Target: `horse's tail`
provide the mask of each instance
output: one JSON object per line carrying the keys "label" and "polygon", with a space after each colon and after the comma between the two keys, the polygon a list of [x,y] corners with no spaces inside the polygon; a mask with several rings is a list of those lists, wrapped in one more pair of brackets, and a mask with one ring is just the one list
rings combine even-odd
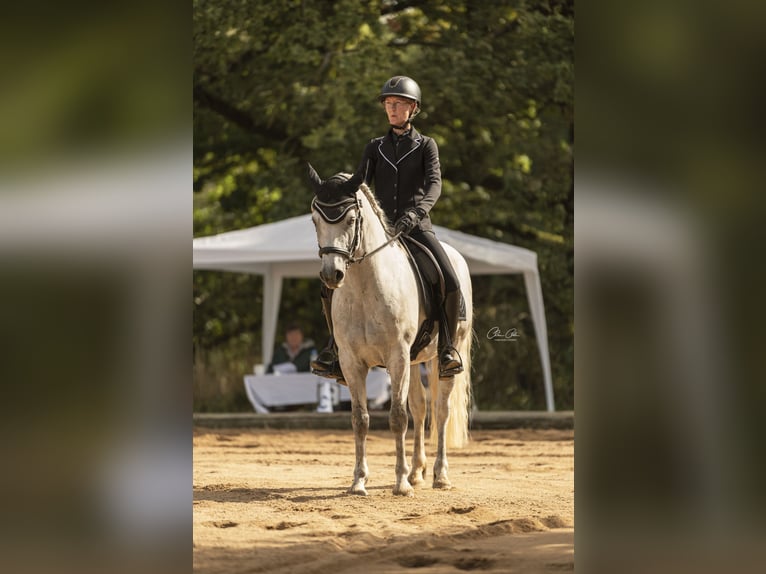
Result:
{"label": "horse's tail", "polygon": [[[457,348],[462,360],[464,368],[462,373],[454,377],[454,386],[449,398],[450,413],[446,426],[446,446],[452,448],[459,448],[465,446],[469,440],[469,428],[472,396],[471,375],[471,355],[473,338],[472,319],[472,313],[469,312],[464,336],[458,341]],[[436,439],[435,415],[440,381],[438,375],[439,369],[438,358],[433,358],[428,365],[428,378],[431,397],[431,438],[432,444]]]}

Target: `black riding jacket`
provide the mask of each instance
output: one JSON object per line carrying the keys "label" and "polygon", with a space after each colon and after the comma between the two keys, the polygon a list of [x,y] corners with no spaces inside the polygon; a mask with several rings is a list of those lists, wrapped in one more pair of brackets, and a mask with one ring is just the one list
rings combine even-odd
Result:
{"label": "black riding jacket", "polygon": [[357,171],[368,185],[373,184],[375,195],[391,223],[395,223],[408,210],[414,208],[417,212],[420,220],[417,228],[423,231],[432,231],[429,213],[441,194],[441,173],[437,143],[432,138],[422,135],[413,128],[402,136],[396,136],[391,129],[387,135],[371,140],[365,148],[360,166]]}

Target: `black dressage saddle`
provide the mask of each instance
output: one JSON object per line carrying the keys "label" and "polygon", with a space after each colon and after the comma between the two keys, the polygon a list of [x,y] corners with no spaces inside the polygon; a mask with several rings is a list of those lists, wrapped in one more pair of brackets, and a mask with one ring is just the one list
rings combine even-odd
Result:
{"label": "black dressage saddle", "polygon": [[[425,313],[425,320],[421,324],[410,351],[410,357],[413,361],[417,356],[431,341],[434,334],[434,328],[436,323],[443,320],[443,312],[442,308],[446,294],[444,277],[436,260],[429,250],[423,244],[408,236],[403,236],[399,241],[408,254],[408,258],[412,267],[418,284]],[[466,320],[465,301],[461,290],[460,305],[460,320]]]}

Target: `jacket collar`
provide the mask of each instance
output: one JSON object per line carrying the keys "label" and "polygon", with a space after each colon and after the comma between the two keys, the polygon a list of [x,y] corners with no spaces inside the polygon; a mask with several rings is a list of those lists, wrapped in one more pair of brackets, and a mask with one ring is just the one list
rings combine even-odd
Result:
{"label": "jacket collar", "polygon": [[399,157],[397,161],[393,140],[393,130],[389,130],[388,136],[383,138],[378,147],[379,152],[387,162],[397,169],[396,165],[408,156],[422,144],[422,137],[413,126],[410,131],[399,143]]}

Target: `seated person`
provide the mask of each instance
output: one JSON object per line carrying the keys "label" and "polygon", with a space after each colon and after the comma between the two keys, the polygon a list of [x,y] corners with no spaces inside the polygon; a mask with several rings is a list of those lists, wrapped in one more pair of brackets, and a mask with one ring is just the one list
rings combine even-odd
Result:
{"label": "seated person", "polygon": [[310,362],[316,355],[316,349],[313,340],[309,339],[305,340],[300,326],[294,323],[287,326],[285,334],[285,342],[276,347],[272,361],[268,366],[267,373],[282,373],[306,372],[310,371]]}

